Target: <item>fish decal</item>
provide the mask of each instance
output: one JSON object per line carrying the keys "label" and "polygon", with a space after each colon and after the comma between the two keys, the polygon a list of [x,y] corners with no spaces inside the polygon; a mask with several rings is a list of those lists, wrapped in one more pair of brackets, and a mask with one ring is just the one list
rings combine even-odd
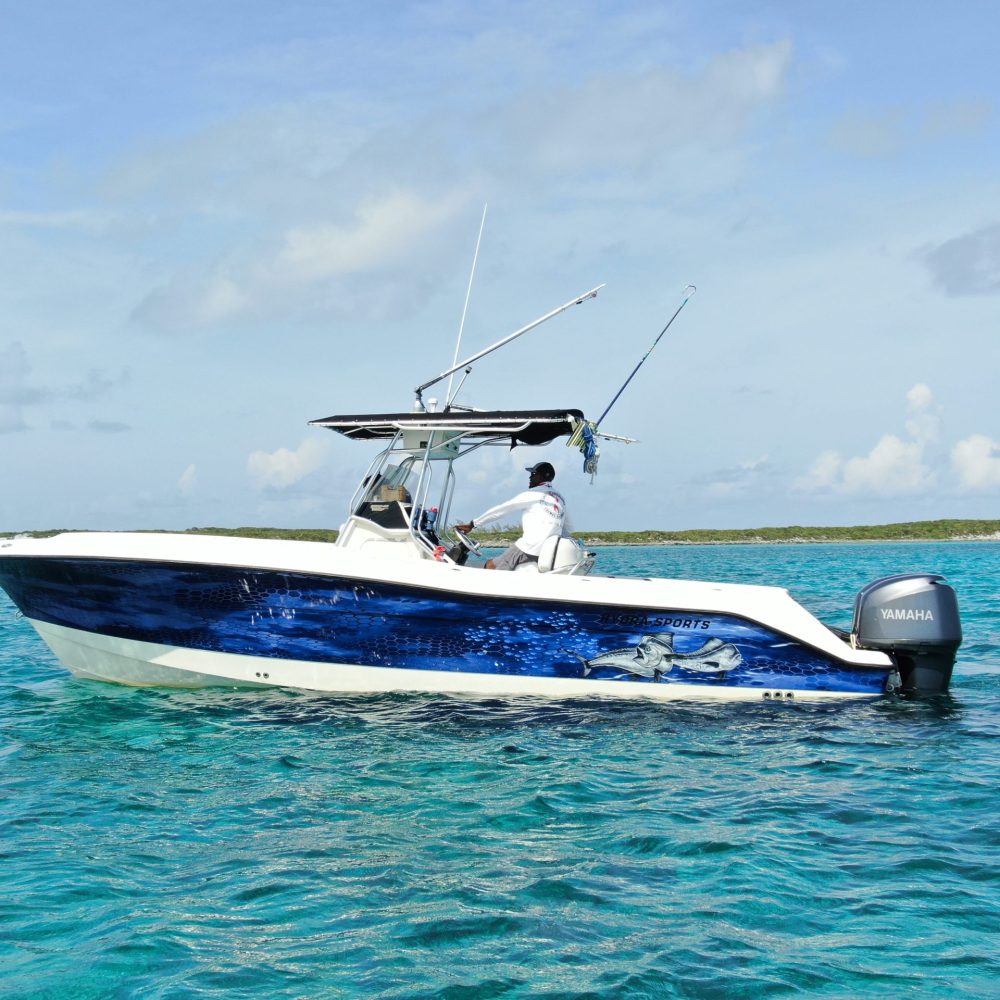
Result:
{"label": "fish decal", "polygon": [[564,651],[580,660],[585,678],[594,670],[613,669],[657,681],[675,668],[707,675],[714,675],[720,680],[725,678],[726,672],[739,666],[743,661],[742,656],[735,645],[716,638],[709,639],[699,649],[689,653],[676,653],[673,647],[674,633],[658,633],[643,635],[638,645],[607,651],[589,659],[569,649]]}

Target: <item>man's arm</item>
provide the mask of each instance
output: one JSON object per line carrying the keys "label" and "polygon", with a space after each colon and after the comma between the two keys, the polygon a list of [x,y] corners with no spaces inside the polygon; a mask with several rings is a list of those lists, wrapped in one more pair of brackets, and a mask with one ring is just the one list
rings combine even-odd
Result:
{"label": "man's arm", "polygon": [[529,491],[525,491],[507,501],[489,509],[465,525],[456,525],[461,530],[472,530],[473,525],[477,526],[497,520],[507,515],[520,512],[536,504],[539,500],[539,494]]}

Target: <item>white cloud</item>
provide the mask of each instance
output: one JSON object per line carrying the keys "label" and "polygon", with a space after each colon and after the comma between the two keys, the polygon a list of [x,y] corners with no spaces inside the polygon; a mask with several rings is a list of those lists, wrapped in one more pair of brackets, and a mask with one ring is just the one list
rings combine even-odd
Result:
{"label": "white cloud", "polygon": [[699,75],[685,76],[673,69],[658,66],[647,71],[595,76],[577,86],[525,93],[498,110],[491,124],[505,140],[501,149],[514,152],[520,175],[529,164],[539,171],[540,179],[557,180],[562,184],[579,184],[582,171],[595,168],[624,168],[644,171],[677,157],[684,157],[694,148],[706,151],[700,166],[709,171],[721,145],[740,138],[752,114],[781,96],[792,53],[791,41],[783,40],[774,43],[732,50],[713,57]]}
{"label": "white cloud", "polygon": [[[421,261],[425,266],[436,257],[442,231],[469,205],[469,190],[455,190],[443,196],[422,195],[415,191],[395,189],[364,201],[345,222],[292,225],[248,260],[223,262],[207,275],[177,275],[151,293],[135,308],[135,317],[164,327],[209,326],[252,312],[257,316],[276,311],[285,319],[310,298],[328,308],[379,312],[392,298],[385,290],[390,273],[403,269],[415,272],[400,281],[402,299],[411,303],[413,289],[421,280]],[[366,287],[357,280],[362,275],[374,277],[377,286],[372,303],[366,299]]]}
{"label": "white cloud", "polygon": [[293,228],[286,233],[283,248],[267,270],[281,282],[315,281],[331,277],[371,271],[407,258],[429,232],[449,221],[467,204],[467,198],[459,192],[436,199],[421,198],[411,191],[392,191],[360,206],[354,219],[346,225],[324,225]]}
{"label": "white cloud", "polygon": [[793,489],[804,492],[823,491],[831,489],[838,484],[843,464],[841,457],[835,450],[828,450],[821,453],[814,461],[805,475],[794,480]]}
{"label": "white cloud", "polygon": [[909,390],[906,397],[908,402],[909,416],[905,423],[906,430],[915,441],[926,447],[932,446],[939,440],[941,433],[941,422],[940,413],[933,406],[933,394],[926,384],[918,383]]}
{"label": "white cloud", "polygon": [[928,494],[943,480],[951,482],[956,492],[989,492],[1000,489],[1000,443],[981,433],[973,434],[955,444],[950,450],[950,471],[945,451],[937,447],[941,437],[941,418],[931,390],[926,384],[918,383],[906,393],[909,415],[905,423],[909,440],[890,433],[884,434],[867,455],[844,459],[834,450],[826,450],[816,458],[806,473],[792,482],[794,491],[809,493],[831,493],[855,496],[898,496]]}
{"label": "white cloud", "polygon": [[144,153],[113,179],[112,191],[141,200],[142,210],[158,218],[152,242],[165,259],[175,244],[205,248],[164,264],[161,282],[135,306],[133,317],[157,327],[180,330],[223,323],[237,317],[316,315],[384,318],[427,298],[455,249],[448,229],[486,194],[508,203],[545,202],[542,192],[557,191],[560,207],[582,197],[594,205],[595,186],[609,185],[603,196],[639,201],[668,176],[672,198],[726,189],[746,170],[746,133],[782,95],[792,56],[792,43],[785,39],[716,53],[695,71],[680,70],[663,57],[624,71],[572,74],[572,83],[531,78],[510,87],[491,105],[481,103],[448,116],[372,114],[367,124],[343,103],[305,103],[282,115],[261,112]]}
{"label": "white cloud", "polygon": [[197,486],[197,470],[195,464],[189,464],[182,473],[177,484],[178,490],[183,497],[190,497],[194,492]]}
{"label": "white cloud", "polygon": [[217,276],[209,282],[202,296],[195,302],[195,320],[202,324],[209,324],[226,319],[242,311],[252,303],[251,297],[238,286],[231,278],[224,276]]}
{"label": "white cloud", "polygon": [[850,495],[897,496],[922,494],[932,489],[937,481],[937,474],[927,460],[927,448],[939,437],[940,419],[931,409],[933,395],[928,386],[918,382],[906,395],[910,416],[905,424],[912,440],[905,441],[895,434],[884,434],[867,455],[844,459],[834,450],[825,450],[814,460],[807,473],[793,481],[793,488],[801,492],[833,492]]}
{"label": "white cloud", "polygon": [[929,387],[923,383],[918,383],[909,390],[906,395],[908,403],[913,410],[921,410],[929,406],[933,399],[933,395]]}
{"label": "white cloud", "polygon": [[952,466],[958,474],[960,486],[964,489],[972,492],[991,491],[1000,488],[1000,443],[983,434],[976,434],[956,443],[951,452]]}
{"label": "white cloud", "polygon": [[257,489],[283,490],[293,485],[321,467],[325,463],[330,447],[314,436],[305,439],[295,451],[284,448],[280,448],[273,452],[256,451],[250,454],[247,463],[247,471],[255,483]]}
{"label": "white cloud", "polygon": [[843,492],[850,494],[871,494],[883,496],[892,496],[924,493],[933,486],[936,478],[932,470],[923,461],[924,446],[920,441],[905,442],[895,435],[885,434],[866,456],[850,458],[843,465],[840,485]]}

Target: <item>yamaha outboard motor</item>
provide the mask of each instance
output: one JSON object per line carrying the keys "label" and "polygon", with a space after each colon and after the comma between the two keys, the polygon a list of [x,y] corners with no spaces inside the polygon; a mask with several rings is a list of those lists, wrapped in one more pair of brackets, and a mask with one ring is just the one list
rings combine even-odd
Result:
{"label": "yamaha outboard motor", "polygon": [[856,597],[852,638],[857,647],[886,651],[894,661],[900,676],[902,691],[906,693],[929,694],[945,692],[949,686],[957,650],[962,640],[961,625],[955,592],[939,574],[905,574],[880,579],[863,588]]}

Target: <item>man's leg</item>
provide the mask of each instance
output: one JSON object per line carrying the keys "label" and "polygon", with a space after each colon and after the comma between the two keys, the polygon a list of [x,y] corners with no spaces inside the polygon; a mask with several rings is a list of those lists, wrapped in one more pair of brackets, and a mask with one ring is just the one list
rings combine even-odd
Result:
{"label": "man's leg", "polygon": [[515,569],[521,564],[527,562],[537,562],[537,557],[528,555],[515,544],[511,546],[495,560],[489,560],[486,564],[485,568],[489,569],[506,570],[510,571]]}

